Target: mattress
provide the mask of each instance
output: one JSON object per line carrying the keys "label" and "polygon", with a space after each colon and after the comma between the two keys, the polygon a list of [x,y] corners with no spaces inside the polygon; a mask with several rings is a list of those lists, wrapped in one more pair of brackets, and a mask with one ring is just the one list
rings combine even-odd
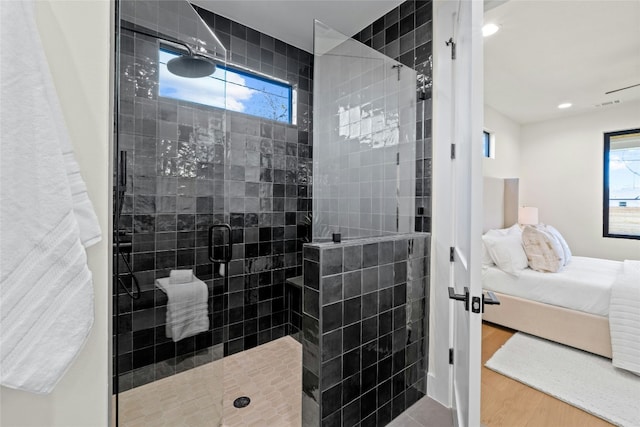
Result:
{"label": "mattress", "polygon": [[526,268],[517,277],[504,272],[495,266],[483,268],[482,277],[483,289],[557,306],[603,316],[608,316],[611,287],[619,272],[621,272],[623,263],[619,261],[573,256],[571,262],[558,273],[542,273]]}

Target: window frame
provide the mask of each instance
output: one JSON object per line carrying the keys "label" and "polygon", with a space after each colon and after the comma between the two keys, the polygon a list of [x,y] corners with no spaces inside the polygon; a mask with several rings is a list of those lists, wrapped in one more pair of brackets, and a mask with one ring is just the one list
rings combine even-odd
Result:
{"label": "window frame", "polygon": [[490,131],[486,129],[483,129],[483,158],[494,158],[494,134]]}
{"label": "window frame", "polygon": [[[263,116],[235,110],[224,107],[196,102],[185,99],[160,95],[160,85],[159,70],[158,73],[157,97],[162,98],[167,98],[200,106],[211,108],[223,109],[230,112],[241,114],[262,120],[266,120],[287,125],[296,125],[295,116],[296,102],[295,98],[296,91],[294,87],[291,83],[250,70],[239,67],[234,64],[222,63],[216,62],[216,67],[241,76],[247,77],[280,87],[286,90],[288,102],[286,120],[279,120]],[[162,51],[174,55],[182,55],[186,53],[176,48],[163,45],[159,45],[158,52]],[[224,79],[224,84],[237,84]],[[245,86],[250,89],[261,92],[263,91]],[[161,62],[158,59],[158,68]]]}
{"label": "window frame", "polygon": [[610,201],[609,184],[609,168],[610,152],[611,138],[617,136],[640,133],[640,128],[631,129],[604,133],[603,168],[603,237],[608,238],[615,238],[640,240],[640,235],[618,234],[609,233],[609,205]]}

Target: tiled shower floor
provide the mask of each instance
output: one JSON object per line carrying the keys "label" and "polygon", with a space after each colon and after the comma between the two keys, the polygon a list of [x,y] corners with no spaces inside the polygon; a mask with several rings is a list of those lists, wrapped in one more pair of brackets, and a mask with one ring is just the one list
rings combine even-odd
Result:
{"label": "tiled shower floor", "polygon": [[[287,336],[251,349],[122,393],[119,398],[120,426],[126,427],[169,426],[190,426],[197,427],[216,426],[221,412],[220,404],[222,400],[223,427],[262,426],[297,427],[301,425],[301,395],[302,347],[294,338]],[[250,405],[240,409],[233,407],[233,401],[239,396],[248,396],[251,400]],[[224,377],[224,394],[221,399],[220,381]]]}

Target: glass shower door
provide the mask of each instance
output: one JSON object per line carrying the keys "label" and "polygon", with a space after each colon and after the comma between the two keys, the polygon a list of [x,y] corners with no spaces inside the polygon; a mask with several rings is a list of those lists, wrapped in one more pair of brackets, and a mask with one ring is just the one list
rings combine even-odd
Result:
{"label": "glass shower door", "polygon": [[[173,75],[166,64],[175,57],[196,53],[219,65],[225,65],[226,50],[187,1],[118,1],[117,9],[116,143],[114,153],[114,316],[114,374],[113,378],[115,425],[174,425],[217,426],[222,424],[223,381],[223,328],[225,309],[224,297],[226,265],[231,254],[231,231],[222,225],[229,221],[225,182],[227,173],[225,139],[226,124],[224,67],[220,67],[212,76],[189,78]],[[210,88],[204,92],[219,100],[217,106],[203,105],[183,95],[198,86]]]}

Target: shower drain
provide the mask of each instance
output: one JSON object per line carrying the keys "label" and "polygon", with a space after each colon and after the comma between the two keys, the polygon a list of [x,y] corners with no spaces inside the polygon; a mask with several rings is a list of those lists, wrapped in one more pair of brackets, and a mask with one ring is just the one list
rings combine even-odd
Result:
{"label": "shower drain", "polygon": [[243,396],[235,399],[233,405],[236,408],[243,408],[249,405],[250,403],[250,398],[245,396]]}

